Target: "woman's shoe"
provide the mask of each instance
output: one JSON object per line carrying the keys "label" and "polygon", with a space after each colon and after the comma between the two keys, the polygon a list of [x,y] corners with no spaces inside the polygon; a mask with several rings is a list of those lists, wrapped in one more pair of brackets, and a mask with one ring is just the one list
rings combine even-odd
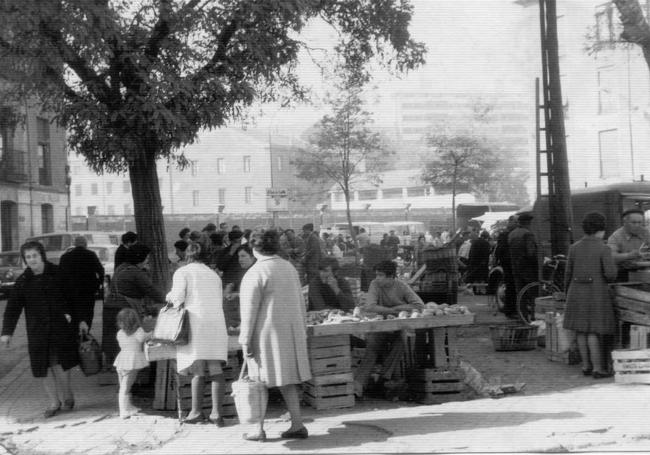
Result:
{"label": "woman's shoe", "polygon": [[209,422],[215,425],[220,428],[225,427],[225,422],[223,417],[216,417],[218,418],[209,417]]}
{"label": "woman's shoe", "polygon": [[260,432],[262,433],[252,435],[244,434],[243,435],[243,439],[248,441],[265,442],[266,440],[266,435],[265,431]]}
{"label": "woman's shoe", "polygon": [[75,405],[75,400],[73,399],[65,399],[63,403],[62,410],[65,411],[72,411]]}
{"label": "woman's shoe", "polygon": [[190,424],[195,424],[202,423],[205,419],[204,415],[202,414],[200,414],[195,417],[190,419],[186,418],[183,421],[183,423]]}
{"label": "woman's shoe", "polygon": [[303,426],[303,427],[298,430],[292,431],[287,430],[281,434],[281,438],[284,439],[307,439],[308,437],[308,432],[307,428]]}
{"label": "woman's shoe", "polygon": [[59,413],[61,409],[61,403],[59,403],[58,406],[54,407],[47,408],[44,412],[44,417],[47,418],[53,417]]}
{"label": "woman's shoe", "polygon": [[601,372],[595,371],[592,373],[592,377],[595,379],[608,378],[613,376],[613,374],[608,372]]}

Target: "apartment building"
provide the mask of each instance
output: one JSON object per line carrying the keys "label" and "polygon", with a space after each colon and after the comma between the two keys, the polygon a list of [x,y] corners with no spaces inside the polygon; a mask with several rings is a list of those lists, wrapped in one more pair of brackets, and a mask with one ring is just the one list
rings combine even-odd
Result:
{"label": "apartment building", "polygon": [[20,106],[0,106],[0,248],[4,251],[17,249],[28,236],[60,230],[65,230],[68,226],[68,190],[65,130],[57,126],[52,120],[52,115],[42,112],[37,103],[26,103]]}

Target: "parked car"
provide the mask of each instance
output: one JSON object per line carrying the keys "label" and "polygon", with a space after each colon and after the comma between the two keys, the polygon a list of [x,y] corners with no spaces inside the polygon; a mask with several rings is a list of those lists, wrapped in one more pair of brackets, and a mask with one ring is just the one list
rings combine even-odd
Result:
{"label": "parked car", "polygon": [[64,232],[53,232],[30,237],[26,241],[37,241],[43,244],[46,251],[47,259],[54,264],[58,264],[61,256],[69,249],[73,246],[75,238],[81,236],[86,238],[88,245],[113,245],[118,246],[120,242],[120,233],[107,231],[68,231]]}
{"label": "parked car", "polygon": [[24,262],[23,262],[19,251],[8,251],[0,253],[0,297],[5,298],[13,288],[16,280],[23,272],[25,268]]}

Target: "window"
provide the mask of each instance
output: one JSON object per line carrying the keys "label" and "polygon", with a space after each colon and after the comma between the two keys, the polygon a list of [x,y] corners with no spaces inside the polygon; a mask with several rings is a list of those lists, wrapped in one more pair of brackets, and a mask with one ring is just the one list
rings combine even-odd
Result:
{"label": "window", "polygon": [[50,125],[47,119],[38,117],[37,120],[37,156],[39,172],[39,184],[48,186],[52,184],[51,177],[50,136]]}
{"label": "window", "polygon": [[244,156],[243,159],[243,171],[246,173],[250,173],[251,171],[251,156]]}
{"label": "window", "polygon": [[115,215],[115,209],[114,205],[108,205],[107,208],[107,214],[110,215]]}
{"label": "window", "polygon": [[112,189],[113,183],[111,182],[106,182],[105,186],[106,190],[106,194],[108,195],[112,194]]}
{"label": "window", "polygon": [[224,158],[218,158],[217,161],[217,173],[220,174],[224,174],[225,172],[225,162]]}
{"label": "window", "polygon": [[76,186],[75,184],[75,196],[82,196],[82,186],[81,184],[77,184]]}
{"label": "window", "polygon": [[420,186],[416,187],[411,187],[407,188],[407,196],[411,197],[418,196],[426,196],[427,194],[427,188],[424,186]]}
{"label": "window", "polygon": [[91,186],[91,194],[93,195],[97,195],[98,193],[98,184],[96,183],[92,183]]}
{"label": "window", "polygon": [[372,200],[377,198],[377,190],[362,190],[358,191],[358,200]]}
{"label": "window", "polygon": [[194,207],[198,207],[199,205],[199,192],[198,190],[194,190],[192,193],[193,208]]}
{"label": "window", "polygon": [[598,68],[598,114],[609,114],[618,112],[618,103],[617,94],[618,76],[614,66],[610,66],[606,67]]}
{"label": "window", "polygon": [[131,205],[127,203],[128,204],[124,204],[123,209],[124,215],[132,215]]}
{"label": "window", "polygon": [[277,169],[278,171],[282,171],[283,165],[283,161],[282,156],[278,156],[277,159]]}
{"label": "window", "polygon": [[193,176],[197,176],[198,172],[198,161],[194,160],[195,161],[190,161],[190,165],[191,175]]}
{"label": "window", "polygon": [[41,204],[41,213],[42,233],[48,233],[54,231],[54,215],[53,206],[50,204]]}
{"label": "window", "polygon": [[130,193],[131,190],[130,181],[123,181],[123,193]]}
{"label": "window", "polygon": [[245,187],[245,202],[246,204],[250,204],[252,201],[252,187]]}
{"label": "window", "polygon": [[615,129],[600,131],[598,134],[600,166],[600,170],[601,178],[620,177],[619,172],[620,170],[621,160],[618,154],[618,130]]}
{"label": "window", "polygon": [[382,190],[382,195],[383,199],[398,199],[402,198],[402,188],[390,188]]}
{"label": "window", "polygon": [[226,203],[226,188],[219,188],[218,191],[218,203],[221,205],[225,205]]}
{"label": "window", "polygon": [[78,216],[84,216],[84,208],[80,206],[79,206],[75,208],[75,215]]}

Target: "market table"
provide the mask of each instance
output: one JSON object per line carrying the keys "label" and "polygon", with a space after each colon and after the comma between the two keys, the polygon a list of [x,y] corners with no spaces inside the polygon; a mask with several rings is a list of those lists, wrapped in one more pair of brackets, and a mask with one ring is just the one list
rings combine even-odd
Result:
{"label": "market table", "polygon": [[[328,409],[354,406],[354,378],[352,372],[352,366],[350,335],[366,335],[370,333],[389,332],[402,332],[402,337],[398,337],[391,350],[384,358],[382,376],[388,379],[393,378],[405,379],[407,371],[424,366],[446,371],[457,367],[459,363],[456,341],[456,329],[461,326],[466,326],[474,323],[475,314],[452,314],[440,316],[428,316],[416,318],[380,320],[312,325],[307,326],[309,358],[313,379],[305,384],[304,400],[316,409]],[[441,380],[451,388],[462,385],[455,377],[451,379],[448,374]],[[409,332],[415,332],[415,337],[405,336]]]}

